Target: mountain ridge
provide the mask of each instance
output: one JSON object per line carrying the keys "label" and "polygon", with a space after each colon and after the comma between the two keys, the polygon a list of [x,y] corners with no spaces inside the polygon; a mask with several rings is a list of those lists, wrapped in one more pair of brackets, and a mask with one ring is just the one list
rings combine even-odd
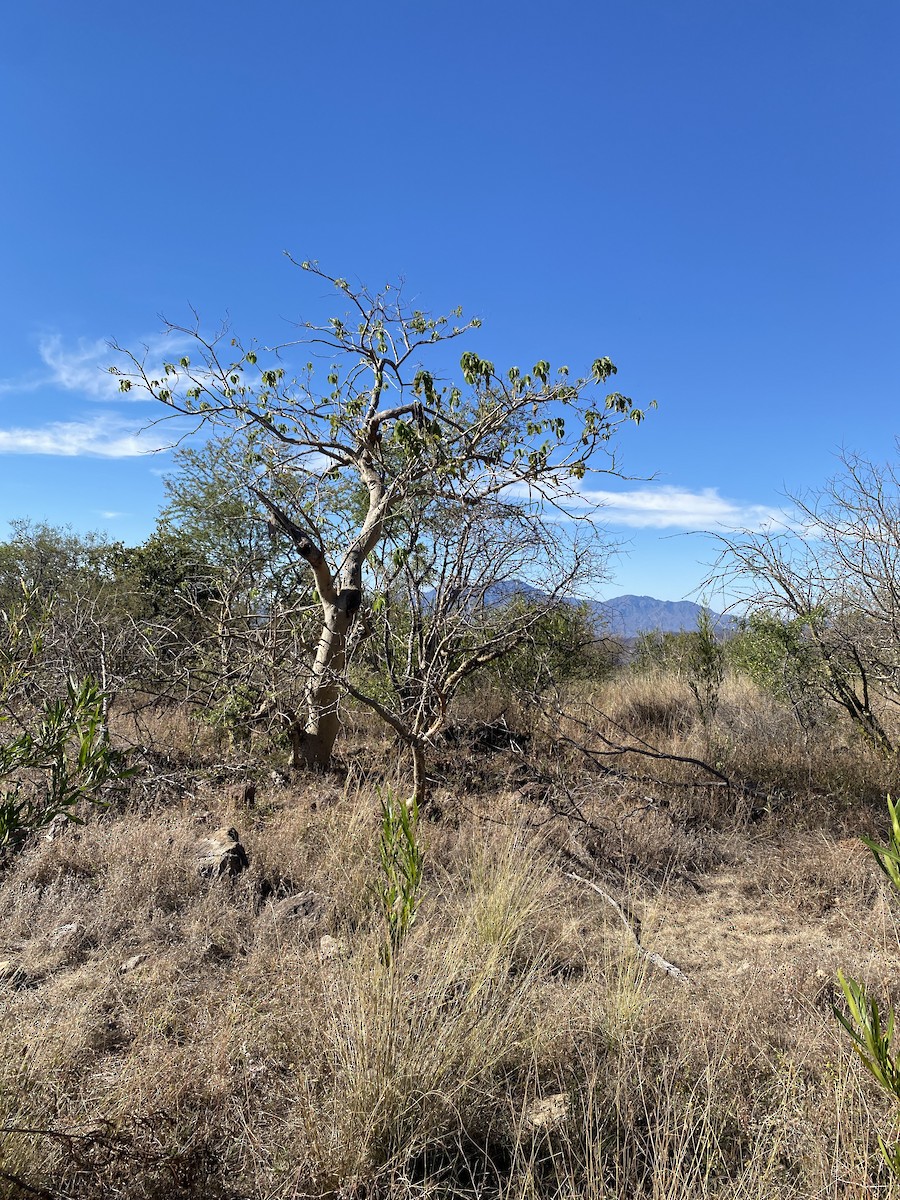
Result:
{"label": "mountain ridge", "polygon": [[647,596],[625,594],[602,601],[588,601],[593,619],[609,634],[616,637],[631,638],[652,632],[673,633],[697,630],[700,616],[704,609],[709,612],[715,631],[722,637],[734,631],[736,620],[727,614],[721,614],[692,601],[666,601]]}
{"label": "mountain ridge", "polygon": [[[628,640],[650,632],[673,633],[693,631],[697,629],[700,616],[704,609],[709,612],[715,631],[719,637],[726,637],[737,628],[737,620],[730,615],[717,613],[703,605],[688,600],[674,601],[659,600],[653,596],[625,594],[605,600],[586,600],[591,618],[598,633]],[[545,594],[524,580],[509,580],[494,584],[487,590],[488,603],[502,603],[516,596],[524,599],[541,597]],[[569,603],[578,604],[573,598]]]}

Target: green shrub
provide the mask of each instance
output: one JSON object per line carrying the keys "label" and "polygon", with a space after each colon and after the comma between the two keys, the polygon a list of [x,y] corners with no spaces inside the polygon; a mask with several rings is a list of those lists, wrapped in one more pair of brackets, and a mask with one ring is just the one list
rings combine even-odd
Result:
{"label": "green shrub", "polygon": [[[849,1016],[834,1008],[836,1018],[851,1037],[853,1048],[865,1067],[886,1093],[900,1106],[900,1051],[895,1043],[895,1010],[891,1006],[883,1013],[874,997],[860,984],[838,972],[838,978],[846,1000]],[[888,845],[882,846],[867,838],[862,839],[869,848],[880,868],[890,880],[895,889],[900,893],[900,815],[889,795],[887,802],[891,825]],[[895,1178],[900,1179],[900,1144],[890,1145],[879,1137],[879,1145],[884,1159]]]}
{"label": "green shrub", "polygon": [[380,862],[382,874],[379,897],[386,924],[387,935],[384,950],[384,960],[388,965],[402,944],[415,918],[419,902],[419,891],[422,879],[423,863],[418,837],[418,808],[415,800],[409,805],[388,789],[381,797],[381,809]]}
{"label": "green shrub", "polygon": [[110,747],[106,722],[106,696],[93,680],[68,678],[64,697],[44,698],[34,683],[41,668],[44,629],[50,609],[37,601],[34,593],[23,587],[22,600],[4,613],[4,638],[0,647],[0,854],[15,848],[29,834],[61,816],[70,821],[80,821],[76,808],[81,801],[97,803],[105,783],[131,775],[120,752]]}

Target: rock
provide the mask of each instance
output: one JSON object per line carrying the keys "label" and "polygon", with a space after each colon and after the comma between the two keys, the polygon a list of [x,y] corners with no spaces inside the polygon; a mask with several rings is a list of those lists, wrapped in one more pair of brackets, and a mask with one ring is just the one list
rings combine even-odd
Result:
{"label": "rock", "polygon": [[549,791],[549,784],[539,781],[530,781],[521,785],[512,793],[511,800],[515,803],[526,803],[531,802],[540,804],[545,800]]}
{"label": "rock", "polygon": [[308,925],[314,925],[323,917],[327,898],[313,891],[306,891],[271,903],[269,907],[270,914],[276,922],[298,921]]}
{"label": "rock", "polygon": [[147,960],[148,956],[146,953],[139,953],[132,956],[121,963],[119,967],[120,974],[126,974],[134,970]]}
{"label": "rock", "polygon": [[72,940],[74,936],[80,931],[80,926],[74,922],[70,922],[60,926],[55,930],[51,936],[51,940],[55,944],[68,940]]}
{"label": "rock", "polygon": [[541,1130],[546,1131],[555,1129],[562,1125],[568,1115],[570,1107],[569,1095],[565,1093],[556,1093],[536,1100],[530,1105],[525,1115],[526,1124],[533,1130]]}
{"label": "rock", "polygon": [[238,832],[232,828],[219,828],[198,842],[196,848],[196,861],[199,874],[206,878],[216,878],[225,875],[236,876],[250,864],[245,850],[240,841]]}
{"label": "rock", "polygon": [[309,810],[313,812],[320,811],[325,811],[336,806],[340,799],[340,793],[334,793],[330,792],[322,792],[309,802]]}
{"label": "rock", "polygon": [[345,944],[341,941],[327,934],[321,937],[319,945],[319,949],[320,957],[325,961],[332,960],[346,956],[347,952]]}
{"label": "rock", "polygon": [[59,813],[48,824],[44,833],[44,841],[52,842],[59,833],[63,832],[70,823],[71,819],[67,813]]}

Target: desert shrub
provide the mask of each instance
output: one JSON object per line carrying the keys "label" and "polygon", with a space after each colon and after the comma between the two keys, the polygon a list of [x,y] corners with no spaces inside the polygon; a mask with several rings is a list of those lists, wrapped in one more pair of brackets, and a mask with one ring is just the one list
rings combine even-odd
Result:
{"label": "desert shrub", "polygon": [[800,619],[782,620],[760,610],[751,614],[728,646],[728,660],[731,665],[787,705],[805,734],[827,721],[831,715],[823,689],[824,680],[821,656],[807,634],[806,623]]}
{"label": "desert shrub", "polygon": [[640,635],[636,641],[631,661],[632,672],[640,676],[674,674],[685,681],[692,697],[697,715],[704,727],[708,727],[715,714],[724,677],[726,657],[724,646],[717,636],[708,610],[703,609],[698,617],[698,629],[693,631],[671,632],[654,631]]}
{"label": "desert shrub", "polygon": [[[541,615],[522,638],[518,647],[492,665],[484,674],[492,675],[504,693],[516,696],[528,696],[552,684],[563,685],[580,680],[598,680],[609,676],[618,657],[619,647],[607,639],[599,639],[587,605],[578,605],[562,601]],[[483,682],[476,676],[473,683],[476,688]],[[515,601],[523,605],[528,601]]]}
{"label": "desert shrub", "polygon": [[58,817],[77,822],[79,802],[98,802],[104,785],[129,775],[122,753],[110,746],[106,721],[107,697],[92,679],[67,678],[64,695],[47,698],[35,683],[43,668],[44,633],[52,610],[48,603],[41,603],[34,592],[25,587],[20,600],[5,612],[0,647],[0,764],[0,854],[18,846],[29,833],[47,826]]}

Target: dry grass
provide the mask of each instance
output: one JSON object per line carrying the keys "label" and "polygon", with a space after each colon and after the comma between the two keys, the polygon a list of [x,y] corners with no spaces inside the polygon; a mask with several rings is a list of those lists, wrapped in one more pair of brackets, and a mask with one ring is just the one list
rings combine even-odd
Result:
{"label": "dry grass", "polygon": [[[485,753],[469,792],[444,781],[438,793],[443,816],[422,823],[426,874],[419,916],[401,953],[386,967],[377,902],[378,787],[391,778],[397,756],[357,727],[351,762],[383,761],[376,773],[285,782],[260,770],[254,808],[220,780],[240,776],[214,767],[213,746],[175,715],[167,719],[167,763],[195,756],[181,787],[147,788],[78,826],[34,838],[0,875],[0,1029],[0,1195],[102,1198],[485,1197],[544,1200],[745,1200],[889,1196],[874,1138],[891,1130],[891,1112],[850,1054],[831,1014],[836,969],[847,969],[887,997],[895,987],[898,944],[894,902],[848,828],[853,812],[833,799],[817,831],[808,798],[859,773],[874,792],[882,771],[837,730],[816,751],[787,737],[789,716],[733,684],[726,688],[713,727],[700,729],[675,682],[660,681],[577,697],[571,711],[589,723],[605,711],[626,731],[681,753],[697,753],[707,740],[734,772],[799,770],[804,794],[755,818],[711,788],[679,788],[691,777],[684,765],[653,763],[654,783],[597,771],[572,749],[552,751],[542,722],[533,721],[528,753]],[[196,838],[219,823],[238,826],[252,864],[237,880],[201,880],[190,856]],[[564,874],[575,863],[631,908],[646,947],[679,964],[691,982],[684,986],[641,960],[611,909]],[[278,916],[277,901],[304,891],[317,899],[307,917]],[[525,772],[545,781],[537,795],[517,794],[507,781]]]}
{"label": "dry grass", "polygon": [[[648,675],[624,676],[598,687],[583,686],[565,705],[574,722],[562,727],[580,744],[592,745],[585,727],[593,727],[616,742],[704,760],[735,782],[737,790],[723,793],[718,813],[708,802],[700,804],[703,790],[695,785],[712,777],[682,763],[628,756],[610,762],[663,788],[674,785],[686,788],[684,816],[692,804],[696,818],[715,823],[730,812],[743,822],[753,807],[773,811],[794,824],[858,831],[860,807],[881,812],[884,796],[894,785],[894,763],[875,752],[834,710],[825,711],[812,730],[803,731],[788,707],[741,676],[726,676],[714,716],[704,723],[686,683],[676,675],[660,672]],[[667,792],[666,798],[675,803],[675,792]]]}

